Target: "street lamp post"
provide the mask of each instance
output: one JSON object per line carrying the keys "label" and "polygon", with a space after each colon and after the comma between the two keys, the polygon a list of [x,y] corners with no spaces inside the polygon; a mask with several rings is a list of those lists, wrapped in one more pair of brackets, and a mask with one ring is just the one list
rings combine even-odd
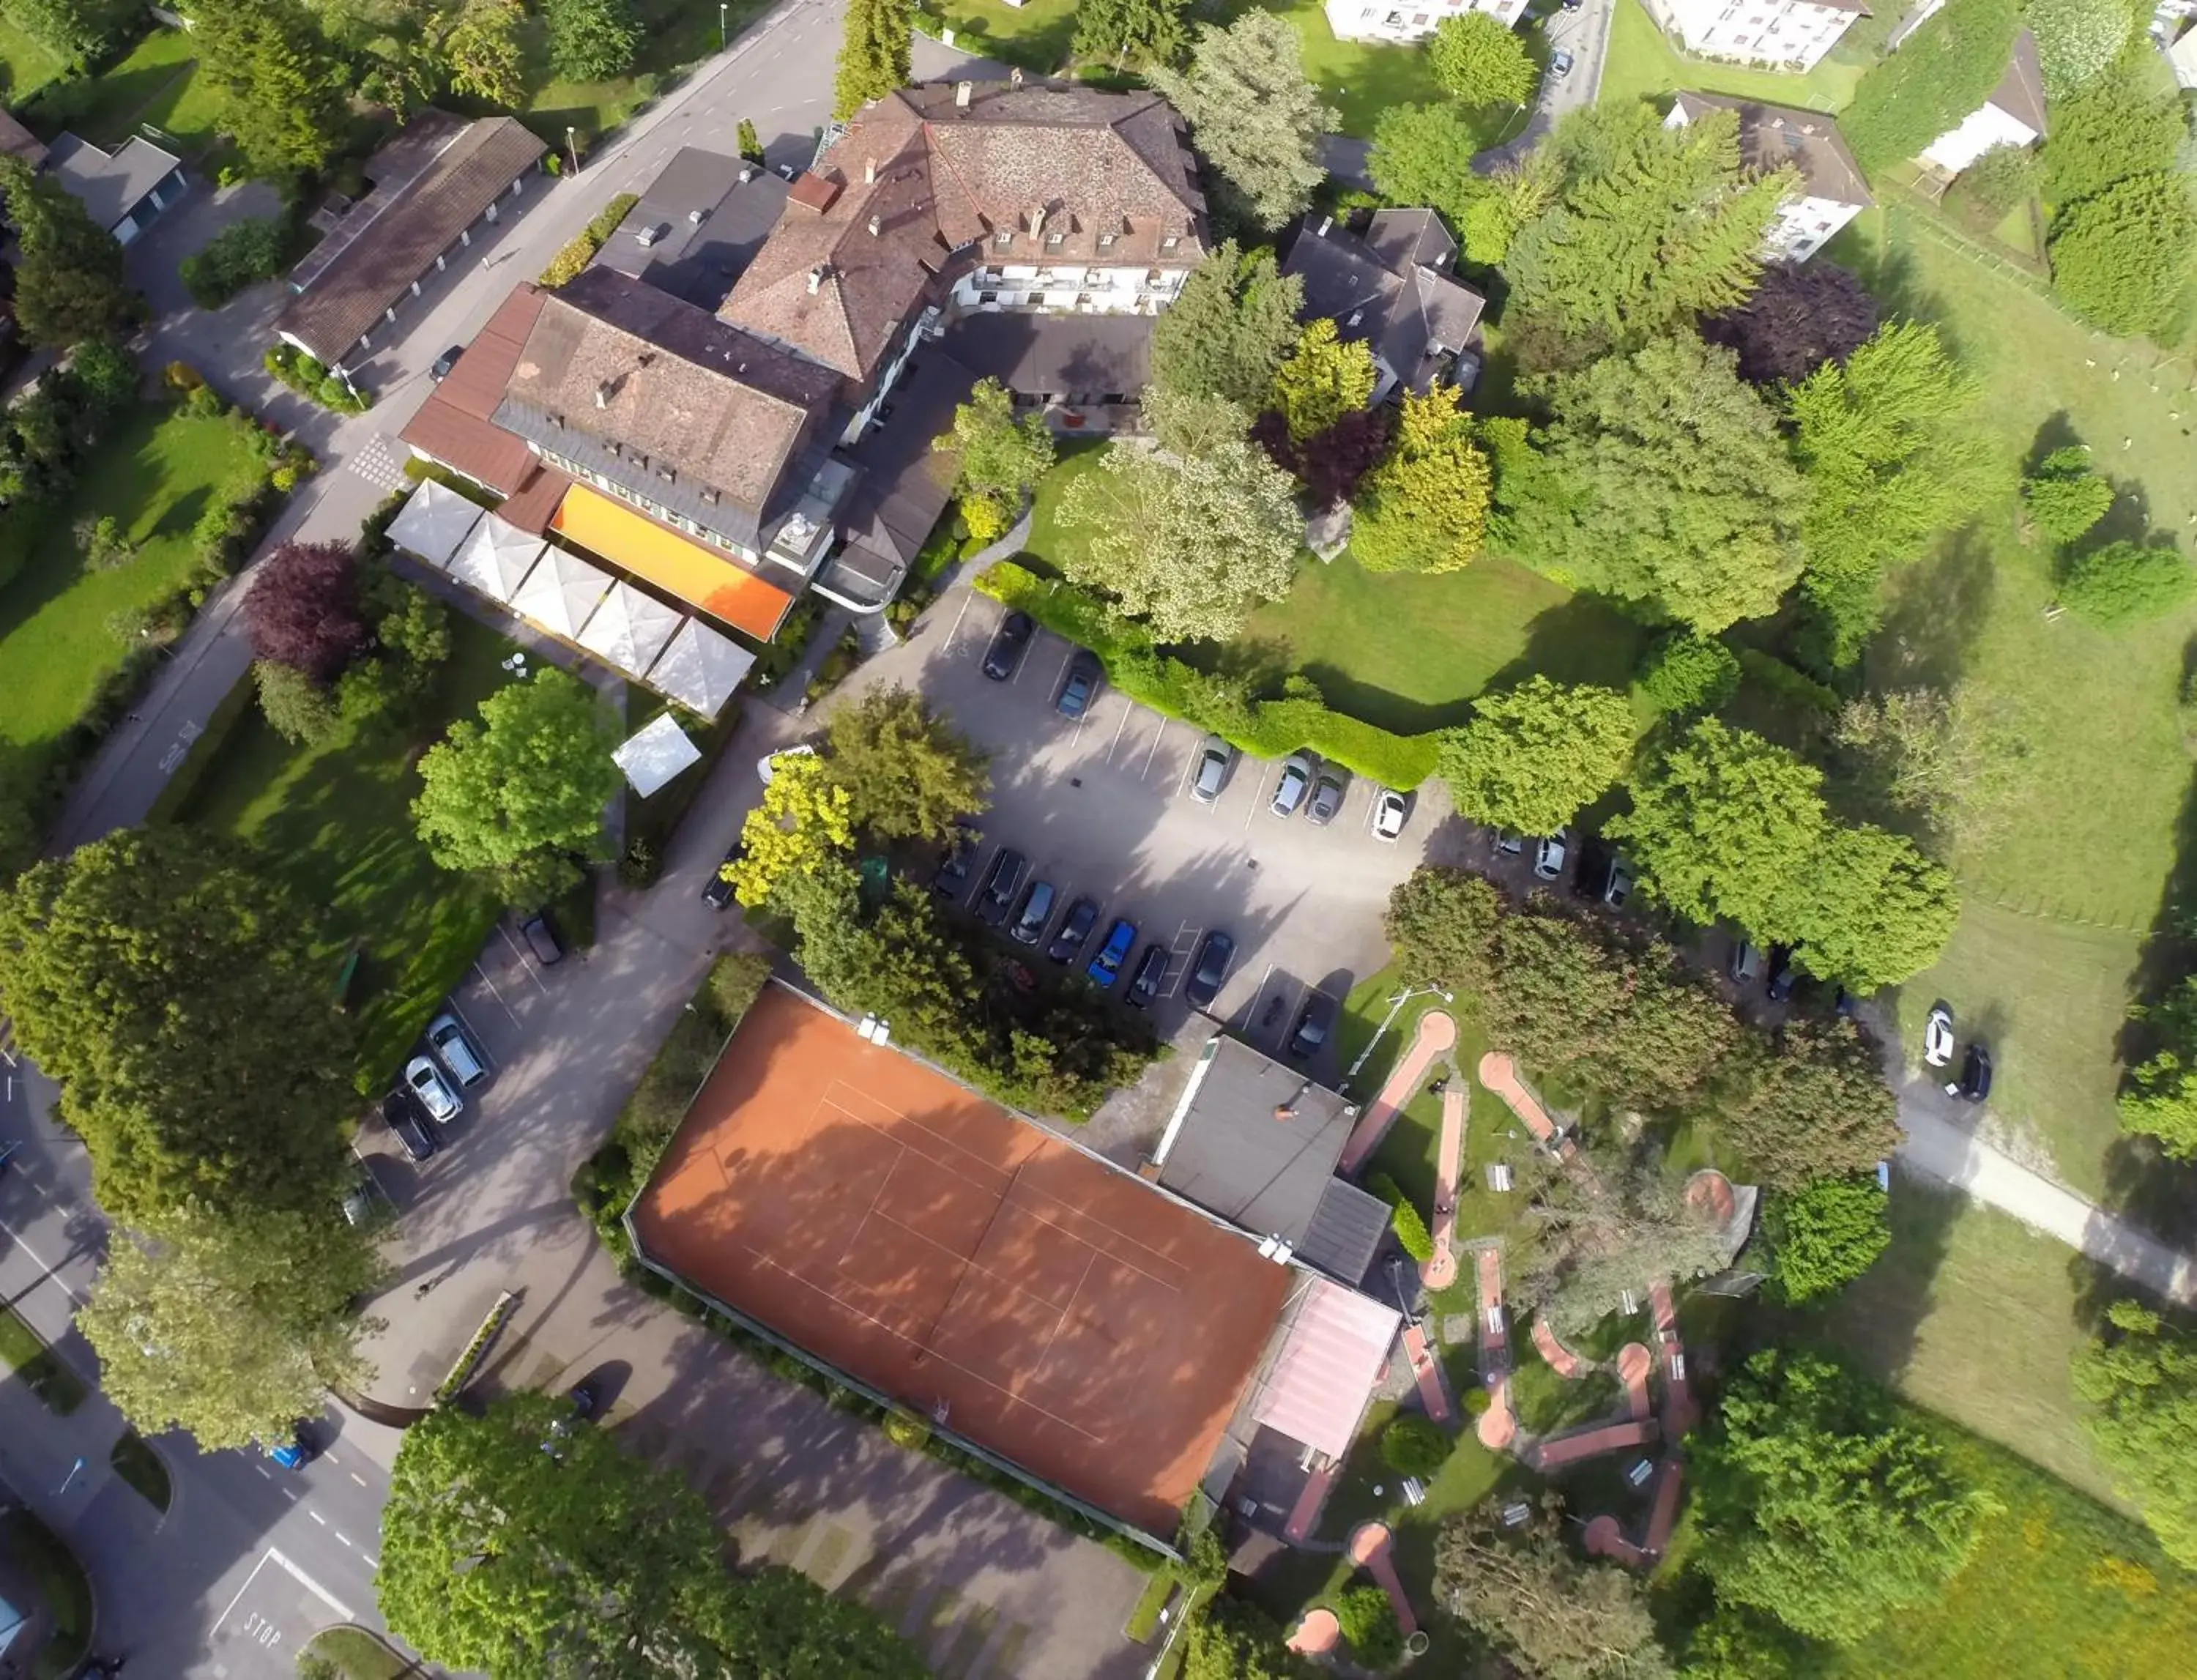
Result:
{"label": "street lamp post", "polygon": [[568,148],[573,173],[577,174],[580,167],[577,152],[576,126],[568,125],[566,133]]}
{"label": "street lamp post", "polygon": [[721,51],[725,50],[728,45],[728,0],[720,0]]}

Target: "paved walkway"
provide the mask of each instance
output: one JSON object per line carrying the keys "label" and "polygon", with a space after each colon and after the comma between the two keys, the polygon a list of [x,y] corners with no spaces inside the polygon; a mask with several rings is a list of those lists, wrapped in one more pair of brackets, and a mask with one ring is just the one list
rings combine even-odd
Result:
{"label": "paved walkway", "polygon": [[1430,1291],[1446,1289],[1456,1281],[1458,1266],[1454,1248],[1459,1175],[1464,1142],[1469,1085],[1452,1064],[1443,1092],[1432,1237],[1435,1253],[1422,1268],[1423,1282]]}
{"label": "paved walkway", "polygon": [[1418,1628],[1417,1619],[1395,1567],[1391,1533],[1386,1525],[1377,1521],[1362,1524],[1350,1535],[1346,1551],[1352,1561],[1365,1570],[1388,1596],[1401,1632],[1408,1639]]}
{"label": "paved walkway", "polygon": [[1343,1176],[1354,1175],[1373,1154],[1386,1133],[1421,1085],[1436,1059],[1452,1053],[1458,1038],[1454,1019],[1444,1011],[1429,1010],[1419,1017],[1413,1036],[1378,1095],[1368,1105],[1345,1144],[1336,1170]]}

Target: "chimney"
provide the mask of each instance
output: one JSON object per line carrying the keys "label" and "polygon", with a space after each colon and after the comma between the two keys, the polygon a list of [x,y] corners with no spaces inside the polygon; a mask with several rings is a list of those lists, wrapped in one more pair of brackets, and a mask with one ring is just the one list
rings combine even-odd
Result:
{"label": "chimney", "polygon": [[826,275],[826,269],[819,264],[809,270],[808,277],[808,293],[813,296],[818,294]]}
{"label": "chimney", "polygon": [[962,80],[956,84],[955,101],[956,107],[965,111],[971,105],[973,85],[971,81]]}
{"label": "chimney", "polygon": [[1318,236],[1324,238],[1328,235],[1333,224],[1333,219],[1330,215],[1323,217],[1318,229]]}
{"label": "chimney", "polygon": [[1034,237],[1042,234],[1046,215],[1046,208],[1041,205],[1030,211],[1029,221],[1029,230]]}
{"label": "chimney", "polygon": [[874,159],[866,158],[864,167],[864,184],[875,184],[877,178],[877,171]]}
{"label": "chimney", "polygon": [[1272,1117],[1277,1123],[1286,1123],[1296,1118],[1297,1110],[1293,1105],[1285,1104],[1278,1106],[1274,1109]]}
{"label": "chimney", "polygon": [[868,218],[867,225],[869,235],[873,238],[880,235],[882,226],[882,219],[881,215],[872,213]]}
{"label": "chimney", "polygon": [[594,391],[594,404],[600,409],[606,408],[614,388],[611,382],[606,380],[598,384]]}

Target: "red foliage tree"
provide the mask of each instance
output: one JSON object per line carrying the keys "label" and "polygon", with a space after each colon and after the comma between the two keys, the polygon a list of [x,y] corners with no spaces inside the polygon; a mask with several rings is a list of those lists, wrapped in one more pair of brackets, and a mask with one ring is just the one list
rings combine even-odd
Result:
{"label": "red foliage tree", "polygon": [[294,542],[283,543],[267,560],[244,605],[246,623],[257,658],[294,668],[316,682],[328,683],[368,646],[371,634],[361,611],[354,555],[349,545],[339,542]]}
{"label": "red foliage tree", "polygon": [[1701,338],[1737,351],[1739,375],[1754,385],[1798,381],[1827,360],[1841,362],[1875,333],[1879,323],[1879,304],[1852,273],[1820,258],[1805,265],[1776,262],[1765,266],[1758,289],[1739,308],[1701,322]]}
{"label": "red foliage tree", "polygon": [[1262,413],[1253,424],[1249,436],[1278,465],[1305,484],[1313,507],[1325,508],[1348,499],[1364,476],[1381,460],[1388,442],[1388,419],[1385,409],[1364,409],[1347,414],[1333,426],[1297,445],[1290,439],[1284,417],[1276,410]]}

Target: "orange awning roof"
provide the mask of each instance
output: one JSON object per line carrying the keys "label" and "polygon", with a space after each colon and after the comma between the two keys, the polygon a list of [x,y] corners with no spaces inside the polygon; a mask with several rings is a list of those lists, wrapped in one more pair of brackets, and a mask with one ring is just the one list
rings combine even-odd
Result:
{"label": "orange awning roof", "polygon": [[720,555],[586,486],[575,484],[565,495],[550,524],[578,545],[757,639],[769,640],[791,604],[791,595]]}

